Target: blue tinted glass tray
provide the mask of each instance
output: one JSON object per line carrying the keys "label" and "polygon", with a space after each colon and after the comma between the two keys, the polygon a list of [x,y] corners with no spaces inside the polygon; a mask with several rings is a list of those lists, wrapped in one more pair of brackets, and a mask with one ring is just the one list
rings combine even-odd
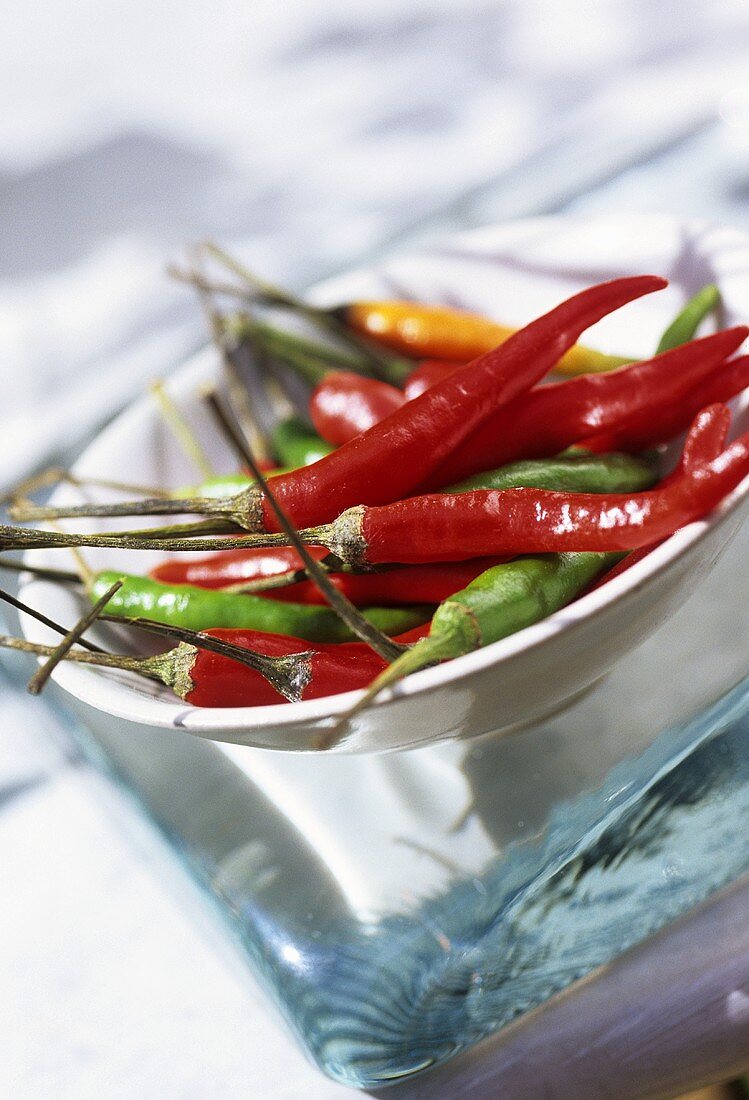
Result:
{"label": "blue tinted glass tray", "polygon": [[583,698],[561,714],[510,737],[438,746],[387,756],[320,757],[283,754],[207,742],[170,731],[135,727],[86,709],[85,720],[96,746],[140,799],[242,939],[248,958],[313,1059],[332,1077],[358,1087],[379,1087],[438,1065],[617,957],[749,869],[749,835],[737,825],[749,812],[749,625],[740,607],[747,588],[748,533],[740,534],[690,602]]}

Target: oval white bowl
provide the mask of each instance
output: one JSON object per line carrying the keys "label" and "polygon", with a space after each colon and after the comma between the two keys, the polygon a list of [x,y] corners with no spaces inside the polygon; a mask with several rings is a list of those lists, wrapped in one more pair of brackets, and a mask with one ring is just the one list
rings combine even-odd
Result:
{"label": "oval white bowl", "polygon": [[[653,272],[670,278],[669,290],[644,299],[607,318],[586,335],[586,341],[605,350],[636,356],[651,354],[659,334],[683,300],[708,281],[721,286],[726,324],[749,319],[749,236],[740,232],[657,216],[627,215],[614,218],[540,218],[512,223],[457,237],[442,245],[340,278],[316,289],[316,301],[333,303],[364,295],[440,300],[493,314],[509,323],[522,323],[582,286],[621,274]],[[690,596],[743,522],[749,508],[749,478],[711,516],[678,532],[631,570],[536,625],[464,657],[410,676],[351,721],[346,735],[330,752],[376,752],[518,729],[566,705],[610,670],[617,660],[644,639]],[[56,669],[55,680],[68,692],[97,709],[149,726],[169,727],[223,741],[290,751],[310,751],[316,740],[356,699],[356,693],[295,704],[248,708],[202,709],[181,704],[168,690],[130,676],[66,664]],[[162,427],[148,398],[136,401],[93,442],[75,466],[78,473],[156,485],[186,485],[196,477]],[[169,381],[169,390],[196,425],[219,469],[231,469],[231,462],[199,402],[198,386],[218,373],[217,355],[209,348],[178,370]],[[32,580],[23,587],[23,598],[58,621],[69,624],[81,613],[81,601],[73,591]],[[89,552],[92,565],[144,573],[159,556],[150,552]],[[736,403],[735,431],[749,428],[749,390]],[[28,638],[49,643],[52,633],[26,616],[22,626]],[[47,551],[32,559],[60,565],[61,551]],[[60,487],[53,500],[81,499],[70,487]],[[124,527],[129,523],[92,523],[90,529]],[[111,499],[112,493],[98,492],[93,499]]]}

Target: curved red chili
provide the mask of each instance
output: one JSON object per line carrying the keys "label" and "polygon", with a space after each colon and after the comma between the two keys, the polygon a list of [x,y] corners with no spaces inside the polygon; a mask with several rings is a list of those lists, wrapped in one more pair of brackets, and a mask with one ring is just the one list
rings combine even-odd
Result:
{"label": "curved red chili", "polygon": [[[670,404],[683,403],[687,395],[714,372],[749,335],[748,326],[737,326],[608,373],[585,375],[567,381],[540,386],[499,410],[434,472],[420,487],[421,492],[452,484],[480,471],[502,465],[520,457],[529,458],[555,454],[572,444],[626,424],[641,427],[651,423],[653,406],[657,402],[666,410]],[[618,443],[605,449],[626,449]]]}
{"label": "curved red chili", "polygon": [[[717,458],[725,447],[731,419],[730,409],[724,404],[716,403],[700,411],[693,423],[686,441],[679,463],[673,472],[659,484],[662,489],[685,474],[696,472],[699,468]],[[610,580],[620,575],[642,560],[665,540],[659,539],[653,543],[645,545],[629,553],[609,571],[595,581],[590,590],[595,590]]]}
{"label": "curved red chili", "polygon": [[[485,421],[496,415],[497,409],[530,388],[546,374],[589,326],[628,302],[665,286],[667,281],[655,276],[638,276],[615,280],[581,291],[509,338],[498,348],[460,370],[312,466],[275,478],[273,488],[280,505],[298,527],[329,521],[346,508],[359,503],[379,504],[401,499],[419,485]],[[249,529],[279,530],[276,516],[268,501],[261,497],[261,515],[254,514],[253,505],[258,495],[249,489],[241,524]]]}
{"label": "curved red chili", "polygon": [[315,388],[309,400],[309,412],[314,428],[323,439],[337,446],[344,444],[382,420],[404,404],[406,399],[403,392],[390,384],[349,371],[330,371]]}
{"label": "curved red chili", "polygon": [[587,449],[605,453],[611,450],[642,451],[669,441],[686,430],[699,410],[711,404],[726,402],[749,386],[749,356],[741,356],[727,363],[718,371],[713,372],[691,389],[681,399],[665,400],[655,395],[647,417],[641,414],[613,430],[581,441],[581,445]]}

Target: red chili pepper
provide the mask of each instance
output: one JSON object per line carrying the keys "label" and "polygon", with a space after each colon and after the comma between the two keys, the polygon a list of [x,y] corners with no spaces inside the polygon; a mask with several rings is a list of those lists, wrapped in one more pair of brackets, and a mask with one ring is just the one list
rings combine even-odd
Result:
{"label": "red chili pepper", "polygon": [[647,418],[640,416],[635,420],[621,425],[618,429],[583,440],[581,445],[590,450],[605,453],[611,450],[642,451],[669,441],[688,428],[698,411],[708,405],[729,400],[749,385],[749,356],[742,356],[729,362],[696,385],[681,399],[664,401],[658,397],[654,400]]}
{"label": "red chili pepper", "polygon": [[[200,648],[188,672],[193,686],[182,697],[195,706],[212,707],[260,706],[287,702],[261,674],[233,660]],[[386,662],[364,643],[315,644],[311,660],[312,676],[301,696],[306,700],[366,687],[386,666]],[[278,656],[311,650],[310,642],[282,635],[243,630],[210,629],[204,633],[269,656]],[[426,635],[429,624],[424,625],[401,636],[398,640],[408,645]]]}
{"label": "red chili pepper", "polygon": [[[702,410],[697,416],[687,437],[680,461],[673,473],[661,482],[659,487],[661,490],[685,474],[697,472],[700,467],[717,459],[725,446],[731,419],[730,411],[725,404],[715,404]],[[592,591],[625,572],[647,556],[665,540],[661,539],[631,552],[609,571],[595,581],[587,591]]]}
{"label": "red chili pepper", "polygon": [[[356,604],[364,606],[380,602],[385,604],[438,603],[464,586],[486,569],[501,562],[502,558],[493,557],[445,564],[440,563],[389,570],[383,573],[349,574],[330,574],[330,580]],[[292,546],[224,551],[196,560],[170,559],[157,565],[149,574],[154,580],[169,584],[188,584],[211,589],[224,588],[247,581],[260,580],[303,569],[303,563]],[[289,586],[255,593],[270,598],[300,603],[324,605],[327,601],[313,581],[302,581]],[[317,560],[322,560],[329,552],[322,547],[309,547],[310,551]]]}
{"label": "red chili pepper", "polygon": [[331,371],[317,384],[310,398],[309,411],[314,428],[323,439],[337,446],[344,444],[362,432],[367,430],[403,405],[406,399],[402,391],[387,383],[349,371]]}
{"label": "red chili pepper", "polygon": [[424,360],[409,376],[404,385],[404,393],[407,400],[413,400],[436,384],[453,374],[466,365],[465,361]]}
{"label": "red chili pepper", "polygon": [[[373,604],[394,605],[417,603],[439,603],[465,586],[487,569],[502,563],[506,558],[496,556],[451,563],[428,563],[380,573],[346,574],[331,574],[330,579],[355,605],[366,607]],[[272,589],[257,594],[292,602],[312,604],[326,604],[325,598],[313,581],[304,581],[285,588]]]}
{"label": "red chili pepper", "polygon": [[[654,276],[640,276],[615,280],[582,291],[510,337],[498,348],[463,368],[312,466],[273,479],[277,501],[298,527],[329,521],[346,508],[362,502],[370,504],[386,503],[405,497],[463,444],[467,437],[502,406],[530,388],[548,372],[585,329],[624,304],[667,285],[665,280]],[[241,523],[249,529],[278,530],[278,520],[268,501],[249,490],[241,506]]]}
{"label": "red chili pepper", "polygon": [[702,409],[694,419],[684,444],[679,464],[673,474],[662,483],[660,487],[684,474],[691,475],[699,472],[700,468],[717,459],[725,448],[731,421],[731,412],[726,404],[716,403]]}
{"label": "red chili pepper", "polygon": [[[190,560],[172,559],[159,563],[150,573],[151,578],[166,584],[188,584],[211,589],[227,587],[231,585],[272,577],[305,568],[301,559],[294,547],[272,547],[222,551],[208,557]],[[329,552],[321,547],[308,547],[309,552],[319,561]]]}
{"label": "red chili pepper", "polygon": [[[433,473],[419,488],[424,491],[452,484],[476,473],[521,458],[533,458],[557,453],[570,445],[604,431],[608,433],[624,424],[640,427],[651,424],[652,410],[656,403],[665,409],[685,400],[688,394],[708,378],[749,335],[749,327],[737,326],[608,373],[585,375],[563,382],[540,386],[499,410]],[[624,449],[618,444],[609,449]]]}
{"label": "red chili pepper", "polygon": [[460,494],[431,494],[379,507],[358,507],[344,514],[328,531],[319,528],[314,535],[329,544],[340,557],[368,563],[450,561],[473,556],[496,554],[512,555],[570,551],[622,552],[655,542],[710,511],[749,471],[749,432],[729,446],[718,458],[678,477],[664,487],[637,494],[571,494],[531,489],[481,490]]}

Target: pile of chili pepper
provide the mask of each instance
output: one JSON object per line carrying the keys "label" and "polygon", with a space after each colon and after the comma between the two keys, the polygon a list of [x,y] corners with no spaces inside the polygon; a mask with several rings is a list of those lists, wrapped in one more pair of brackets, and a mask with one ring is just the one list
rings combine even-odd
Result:
{"label": "pile of chili pepper", "polygon": [[[577,343],[587,328],[617,309],[665,286],[665,280],[649,275],[620,278],[583,290],[518,331],[473,314],[407,302],[353,302],[329,312],[304,306],[305,317],[353,341],[344,352],[261,324],[249,313],[235,315],[227,327],[236,348],[248,345],[312,385],[307,413],[280,421],[269,439],[278,466],[257,477],[236,473],[207,480],[187,490],[108,505],[43,508],[22,500],[11,512],[18,519],[193,514],[195,522],[116,533],[77,535],[19,527],[0,528],[0,548],[84,546],[214,552],[209,557],[166,558],[146,577],[107,571],[85,577],[85,591],[96,602],[120,580],[104,611],[111,617],[225,641],[256,654],[253,668],[182,638],[177,649],[129,668],[157,678],[197,706],[257,705],[366,688],[365,701],[400,677],[435,662],[450,659],[531,625],[628,567],[674,531],[711,511],[749,472],[749,434],[726,444],[730,415],[725,403],[749,385],[749,356],[736,355],[749,332],[743,324],[697,338],[698,326],[720,306],[716,289],[708,286],[692,299],[665,331],[653,357],[638,361],[602,353]],[[382,653],[355,639],[320,587],[320,570],[335,590],[392,642]],[[296,697],[263,672],[261,658],[301,658],[310,659]],[[680,461],[664,479],[661,448],[688,430]],[[258,283],[272,304],[300,310],[299,302]],[[289,522],[311,555],[288,543]],[[381,350],[367,357],[367,341]]]}

